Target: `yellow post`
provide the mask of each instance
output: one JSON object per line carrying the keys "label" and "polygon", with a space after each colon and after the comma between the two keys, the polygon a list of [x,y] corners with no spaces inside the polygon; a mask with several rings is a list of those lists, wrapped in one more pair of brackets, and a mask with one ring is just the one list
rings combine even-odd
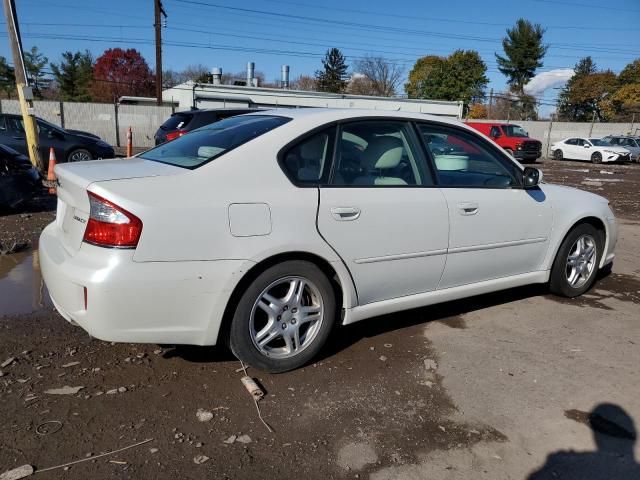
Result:
{"label": "yellow post", "polygon": [[38,168],[42,172],[46,171],[42,160],[39,148],[39,140],[36,120],[33,114],[33,101],[31,88],[23,84],[17,84],[17,88],[20,102],[21,112],[24,124],[28,153],[32,164]]}
{"label": "yellow post", "polygon": [[27,79],[22,50],[22,46],[17,23],[17,17],[14,0],[3,0],[9,40],[12,51],[16,83],[27,142],[27,150],[32,164],[38,168],[42,173],[46,170],[39,151],[37,125],[33,110],[33,93],[27,83]]}

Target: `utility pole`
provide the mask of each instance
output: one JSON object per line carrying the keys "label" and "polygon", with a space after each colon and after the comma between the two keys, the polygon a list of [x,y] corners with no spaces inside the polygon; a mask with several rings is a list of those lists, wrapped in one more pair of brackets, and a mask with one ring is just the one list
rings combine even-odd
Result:
{"label": "utility pole", "polygon": [[490,91],[490,96],[489,100],[488,113],[487,117],[490,119],[494,118],[492,116],[493,97],[494,93],[493,88],[491,88]]}
{"label": "utility pole", "polygon": [[162,0],[154,0],[154,19],[155,35],[156,57],[156,97],[157,105],[162,105],[162,40],[161,27],[162,29],[161,14],[166,20],[167,15],[162,5]]}
{"label": "utility pole", "polygon": [[41,172],[45,171],[44,163],[41,158],[38,141],[38,136],[36,120],[34,114],[32,89],[28,86],[26,70],[24,64],[23,53],[16,10],[14,0],[3,0],[4,10],[6,20],[9,42],[11,47],[13,59],[16,83],[24,126],[29,157],[33,165],[37,167]]}

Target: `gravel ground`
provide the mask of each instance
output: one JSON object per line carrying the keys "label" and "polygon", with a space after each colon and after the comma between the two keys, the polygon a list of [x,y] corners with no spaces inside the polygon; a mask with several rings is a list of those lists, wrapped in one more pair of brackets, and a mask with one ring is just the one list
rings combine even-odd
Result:
{"label": "gravel ground", "polygon": [[[546,162],[542,166],[546,179],[607,195],[622,225],[614,273],[600,280],[592,291],[577,300],[561,300],[547,294],[543,287],[528,287],[378,318],[336,330],[318,362],[288,374],[269,375],[249,370],[267,392],[259,407],[273,434],[260,422],[255,405],[240,382],[239,363],[225,349],[108,343],[95,340],[62,319],[46,299],[33,250],[0,258],[0,397],[2,425],[0,432],[0,472],[28,463],[40,469],[80,460],[88,461],[43,473],[39,478],[305,478],[312,479],[353,478],[391,479],[524,478],[536,470],[539,478],[633,478],[633,441],[624,439],[634,428],[628,421],[640,418],[637,378],[640,338],[640,268],[639,165],[594,165],[575,162]],[[20,212],[0,212],[0,241],[28,241],[35,245],[40,230],[55,217],[51,199],[40,199]],[[598,424],[589,413],[605,402],[618,407]],[[148,443],[108,456],[97,456],[149,439]],[[77,393],[57,394],[46,391],[78,386]]]}

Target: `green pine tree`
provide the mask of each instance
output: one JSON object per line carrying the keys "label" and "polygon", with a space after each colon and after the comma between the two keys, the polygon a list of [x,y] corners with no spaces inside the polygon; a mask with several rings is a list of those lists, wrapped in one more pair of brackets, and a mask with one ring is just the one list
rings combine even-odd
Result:
{"label": "green pine tree", "polygon": [[347,72],[348,68],[344,55],[336,48],[332,48],[326,52],[325,58],[322,61],[323,69],[316,71],[316,79],[318,90],[326,92],[341,93],[345,90],[347,83]]}
{"label": "green pine tree", "polygon": [[50,64],[54,77],[59,87],[61,94],[63,100],[72,101],[91,101],[91,96],[90,89],[93,73],[93,59],[90,51],[81,52],[79,51],[74,53],[67,51],[62,54],[62,61],[58,64]]}
{"label": "green pine tree", "polygon": [[500,72],[508,78],[507,83],[512,86],[514,91],[521,94],[526,83],[535,76],[536,69],[543,66],[542,60],[549,47],[543,44],[543,37],[545,30],[538,24],[533,24],[521,17],[513,28],[507,30],[507,35],[502,41],[505,56],[495,54]]}

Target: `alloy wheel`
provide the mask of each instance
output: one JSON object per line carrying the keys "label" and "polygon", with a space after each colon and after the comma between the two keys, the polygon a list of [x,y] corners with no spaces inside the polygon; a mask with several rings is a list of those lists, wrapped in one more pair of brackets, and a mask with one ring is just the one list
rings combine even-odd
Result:
{"label": "alloy wheel", "polygon": [[320,330],[324,317],[324,302],[320,291],[309,279],[299,276],[290,276],[275,281],[265,288],[254,303],[251,311],[249,329],[252,342],[259,352],[268,357],[281,359],[294,357],[311,345]]}
{"label": "alloy wheel", "polygon": [[589,279],[594,271],[597,257],[597,249],[596,242],[593,236],[586,234],[579,237],[574,243],[569,252],[566,263],[566,280],[571,287],[577,289],[583,286]]}

